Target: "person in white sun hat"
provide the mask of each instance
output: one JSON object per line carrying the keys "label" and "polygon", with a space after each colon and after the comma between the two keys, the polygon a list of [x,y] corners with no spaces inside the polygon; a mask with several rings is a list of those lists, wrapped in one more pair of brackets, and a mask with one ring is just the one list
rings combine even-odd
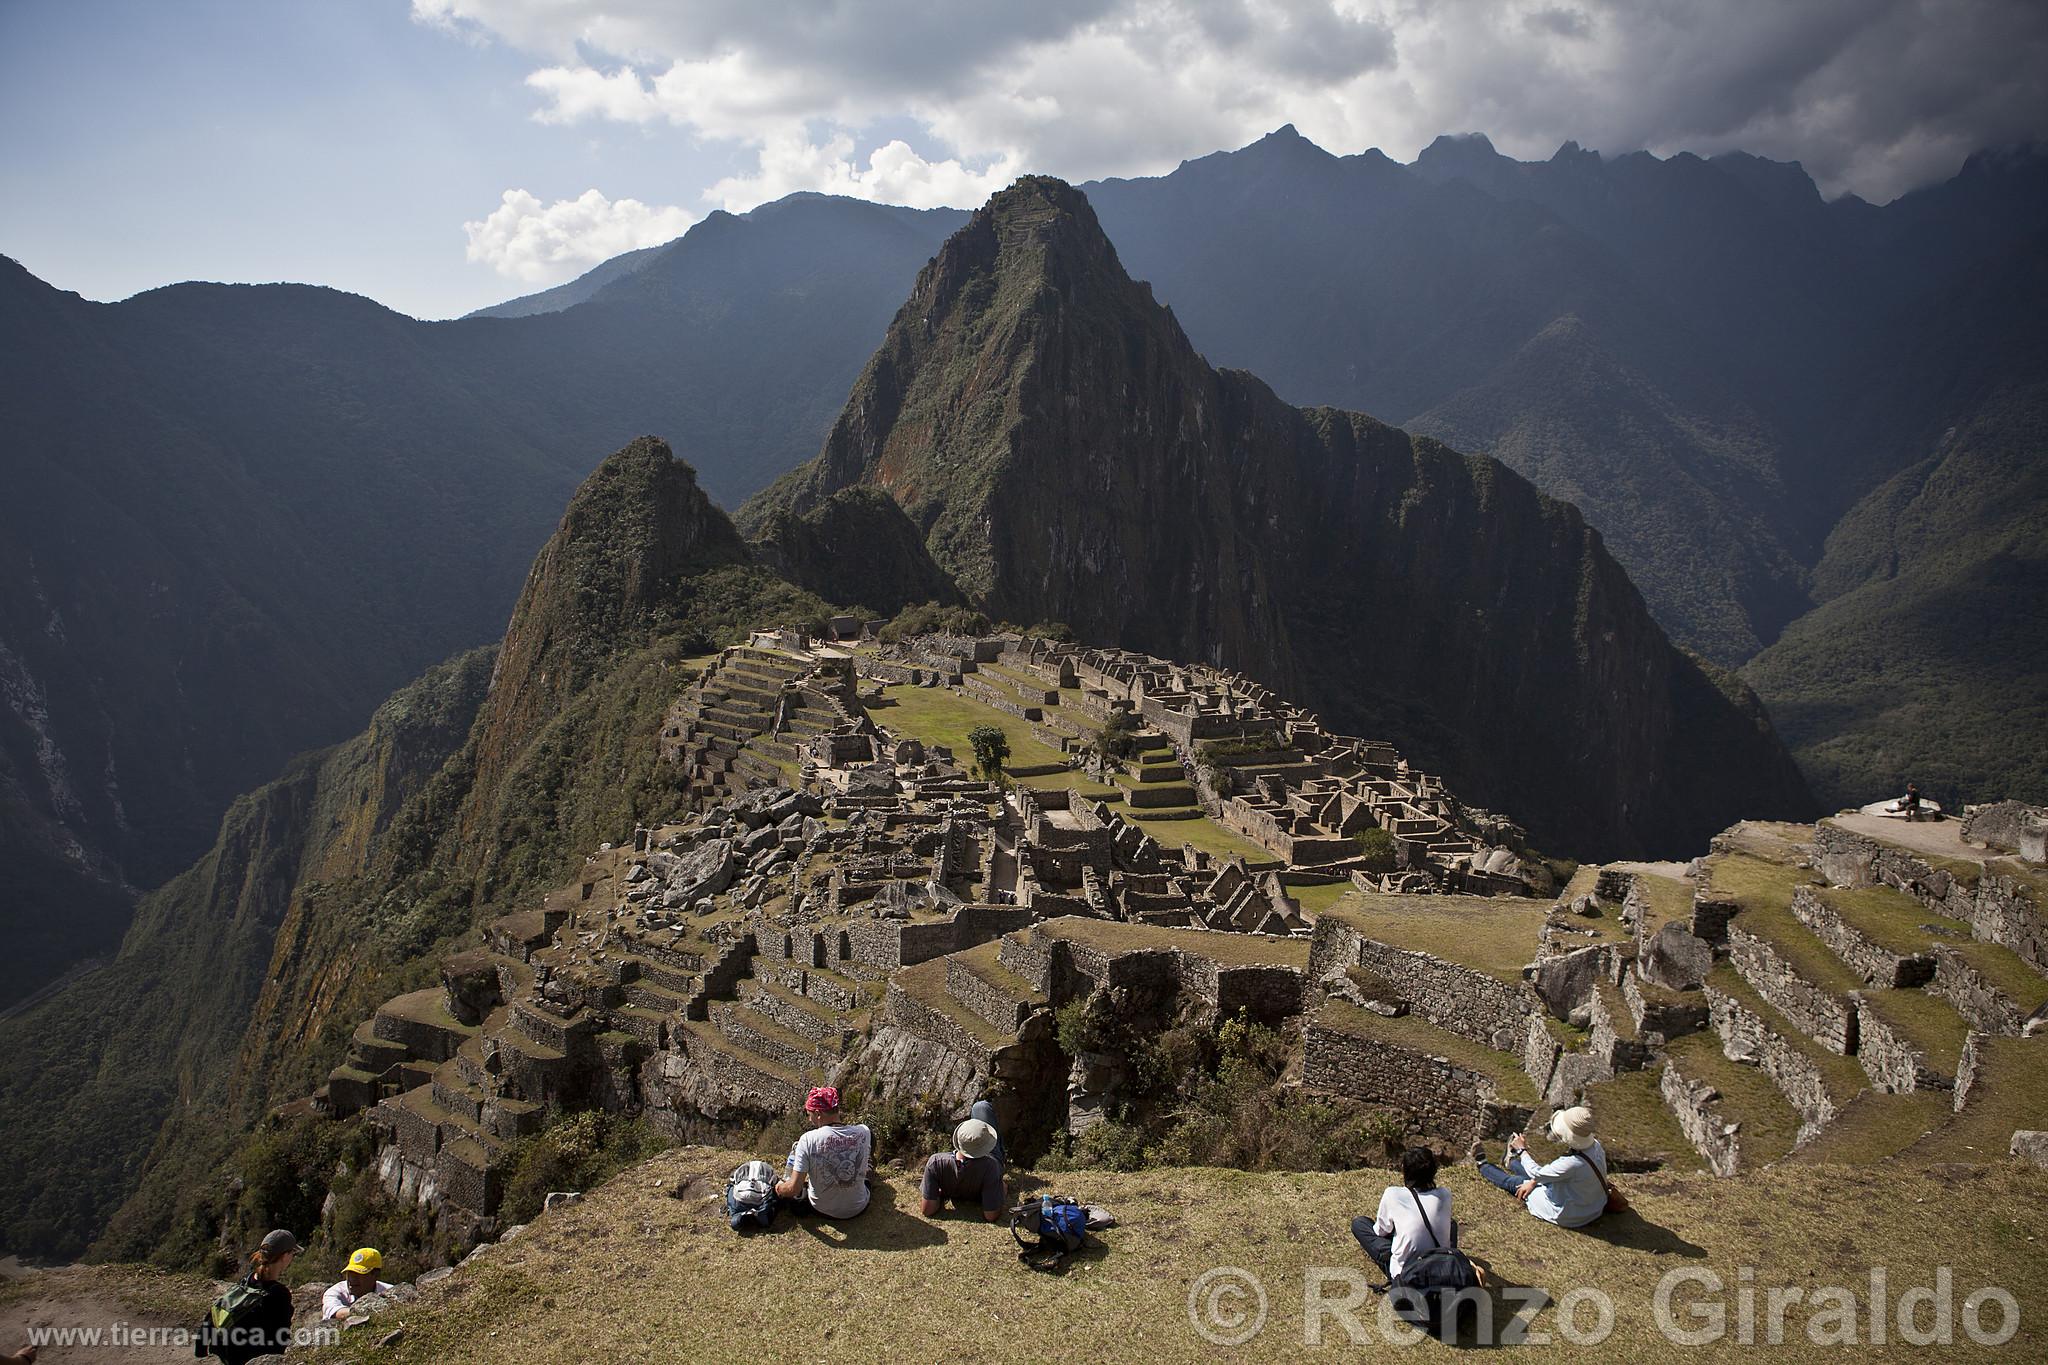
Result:
{"label": "person in white sun hat", "polygon": [[1475,1144],[1474,1153],[1481,1176],[1523,1202],[1531,1215],[1562,1227],[1575,1228],[1591,1223],[1607,1210],[1611,1193],[1607,1184],[1607,1156],[1595,1133],[1591,1108],[1581,1105],[1557,1111],[1547,1125],[1550,1138],[1567,1149],[1564,1155],[1540,1167],[1528,1153],[1524,1136],[1519,1133],[1510,1139],[1504,1166],[1485,1161],[1483,1149]]}
{"label": "person in white sun hat", "polygon": [[981,1117],[969,1117],[954,1129],[952,1150],[932,1155],[926,1163],[921,1186],[922,1213],[928,1218],[937,1216],[948,1202],[961,1206],[978,1206],[984,1221],[999,1221],[1006,1208],[1003,1169],[996,1129]]}

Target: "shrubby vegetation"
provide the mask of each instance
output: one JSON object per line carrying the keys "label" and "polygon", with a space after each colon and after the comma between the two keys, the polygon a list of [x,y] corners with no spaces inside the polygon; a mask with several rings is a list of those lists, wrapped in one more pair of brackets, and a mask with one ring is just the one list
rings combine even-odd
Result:
{"label": "shrubby vegetation", "polygon": [[879,638],[886,643],[895,643],[918,635],[935,633],[976,636],[988,633],[991,628],[989,617],[968,607],[943,605],[933,600],[905,608],[878,631]]}
{"label": "shrubby vegetation", "polygon": [[1373,826],[1360,832],[1356,839],[1367,870],[1378,873],[1392,872],[1397,864],[1397,844],[1391,833],[1384,828]]}
{"label": "shrubby vegetation", "polygon": [[646,1120],[587,1109],[567,1116],[557,1115],[541,1131],[520,1140],[509,1155],[499,1221],[506,1225],[528,1222],[541,1211],[547,1194],[556,1191],[582,1191],[594,1188],[622,1170],[660,1152],[667,1144]]}
{"label": "shrubby vegetation", "polygon": [[1288,1035],[1241,1015],[1213,1026],[1187,1020],[1161,1031],[1138,1033],[1099,996],[1071,1002],[1056,1012],[1056,1037],[1068,1056],[1103,1052],[1124,1060],[1127,1083],[1107,1119],[1071,1139],[1061,1139],[1040,1166],[1053,1171],[1100,1168],[1128,1171],[1151,1166],[1221,1166],[1249,1170],[1335,1170],[1382,1164],[1405,1138],[1404,1118],[1342,1099],[1307,1096],[1279,1084],[1292,1048]]}

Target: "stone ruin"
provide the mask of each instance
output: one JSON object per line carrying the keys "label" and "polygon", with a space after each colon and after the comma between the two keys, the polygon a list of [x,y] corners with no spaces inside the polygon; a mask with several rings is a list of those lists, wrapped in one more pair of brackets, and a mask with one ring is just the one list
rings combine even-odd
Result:
{"label": "stone ruin", "polygon": [[[390,1000],[366,1023],[314,1102],[333,1117],[363,1113],[384,1137],[378,1167],[391,1193],[432,1207],[457,1228],[489,1233],[508,1151],[553,1111],[592,1107],[643,1115],[681,1140],[795,1112],[808,1086],[831,1081],[958,1111],[987,1095],[1020,1153],[1101,1119],[1121,1086],[1119,1058],[1061,1054],[1052,1011],[1096,997],[1127,1020],[1225,1019],[1243,1010],[1298,1037],[1300,1087],[1382,1107],[1449,1150],[1519,1130],[1556,1105],[1591,1102],[1619,1167],[1698,1163],[1723,1175],[1845,1149],[1932,1160],[1983,1150],[2047,1153],[2048,1039],[2029,1036],[2029,1021],[2048,1009],[2048,943],[2040,875],[1991,849],[1971,867],[1947,866],[1843,826],[1736,826],[1691,866],[1584,867],[1551,898],[1477,893],[1531,885],[1493,864],[1490,829],[1381,747],[1340,737],[1225,675],[1008,637],[995,641],[922,640],[895,653],[729,649],[672,709],[660,741],[703,809],[593,853],[569,885],[488,927],[483,946],[447,960],[439,986]],[[1274,736],[1285,748],[1237,747],[1204,794],[1277,856],[1261,863],[1168,844],[1142,806],[972,778],[944,748],[898,734],[858,697],[859,680],[957,687],[972,661],[1045,682],[1037,729],[1127,708],[1180,759],[1211,737]],[[1400,876],[1343,872],[1349,895],[1306,913],[1289,889],[1362,820],[1390,830],[1408,859]]]}

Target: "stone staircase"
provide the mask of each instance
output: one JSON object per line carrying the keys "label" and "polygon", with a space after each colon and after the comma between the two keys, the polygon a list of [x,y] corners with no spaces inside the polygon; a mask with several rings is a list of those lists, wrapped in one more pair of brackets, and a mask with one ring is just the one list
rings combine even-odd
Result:
{"label": "stone staircase", "polygon": [[758,946],[728,988],[698,1001],[690,1017],[677,1024],[671,1041],[697,1070],[701,1082],[695,1093],[700,1108],[715,1116],[726,1113],[777,1115],[799,1112],[810,1087],[830,1082],[865,1029],[878,993],[878,971],[849,961],[834,968],[813,965],[807,937],[771,936],[772,942]]}
{"label": "stone staircase", "polygon": [[796,782],[801,762],[799,747],[805,741],[851,720],[845,705],[823,687],[802,685],[817,669],[813,662],[750,646],[730,647],[670,710],[663,724],[662,755],[683,767],[688,795],[695,801],[713,803],[751,787]]}

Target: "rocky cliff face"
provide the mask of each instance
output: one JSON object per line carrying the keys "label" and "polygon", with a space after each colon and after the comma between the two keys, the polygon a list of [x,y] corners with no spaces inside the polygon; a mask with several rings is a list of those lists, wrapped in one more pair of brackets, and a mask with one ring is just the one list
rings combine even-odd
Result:
{"label": "rocky cliff face", "polygon": [[[235,1062],[253,1006],[279,989],[271,963],[295,959],[290,947],[322,887],[368,866],[401,808],[463,742],[489,676],[491,651],[479,650],[437,668],[391,697],[356,739],[294,762],[283,776],[233,803],[213,847],[197,864],[142,900],[117,958],[0,1025],[0,1095],[20,1126],[0,1163],[0,1232],[9,1248],[74,1256],[128,1193],[153,1149],[169,1151],[157,1131],[168,1115],[187,1126],[188,1151],[217,1153],[229,1135],[222,1121],[249,1074]],[[182,1159],[162,1169],[172,1187],[195,1171]]]}
{"label": "rocky cliff face", "polygon": [[0,1091],[33,1130],[7,1154],[12,1202],[0,1202],[0,1246],[73,1255],[90,1237],[112,1257],[203,1258],[220,1212],[218,1166],[249,1126],[279,1102],[304,1096],[345,1051],[349,1030],[374,1003],[403,988],[483,919],[506,912],[537,887],[559,883],[588,848],[681,808],[682,792],[654,742],[663,713],[692,674],[682,664],[763,620],[815,621],[832,608],[752,565],[737,532],[662,441],[641,439],[610,457],[585,481],[532,569],[502,645],[454,661],[392,697],[363,736],[294,765],[284,777],[235,804],[209,857],[144,902],[119,961],[1,1027]]}
{"label": "rocky cliff face", "polygon": [[1492,460],[1466,456],[1353,413],[1291,408],[1249,374],[1211,370],[1145,285],[1129,280],[1083,195],[1056,180],[1028,179],[990,201],[925,269],[815,461],[776,484],[740,513],[749,528],[808,513],[845,488],[866,485],[891,494],[965,597],[996,618],[1068,621],[1082,638],[1226,664],[1323,708],[1341,729],[1385,736],[1475,800],[1512,813],[1548,845],[1586,857],[1661,852],[1696,844],[1743,812],[1803,813],[1810,798],[1753,699],[1673,649],[1584,519]]}

